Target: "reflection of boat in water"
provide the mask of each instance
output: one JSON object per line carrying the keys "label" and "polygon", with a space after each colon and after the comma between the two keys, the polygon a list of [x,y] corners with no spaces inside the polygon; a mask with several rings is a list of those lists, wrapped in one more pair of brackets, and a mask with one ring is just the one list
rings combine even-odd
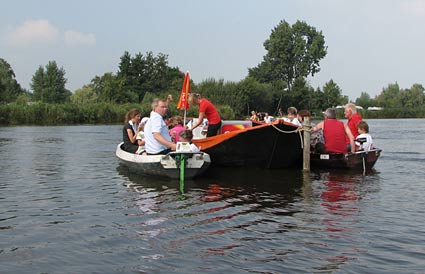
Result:
{"label": "reflection of boat in water", "polygon": [[311,153],[310,155],[311,167],[314,168],[339,169],[344,169],[361,170],[365,171],[367,170],[371,170],[380,156],[382,149],[373,149],[369,151],[358,151],[355,153],[327,153],[329,154]]}
{"label": "reflection of boat in water", "polygon": [[174,179],[180,179],[180,157],[184,157],[185,164],[184,165],[184,178],[189,179],[200,175],[206,171],[211,162],[209,155],[202,152],[195,153],[189,152],[171,152],[165,155],[140,155],[124,151],[121,147],[122,143],[117,145],[116,151],[116,155],[125,166],[128,167],[129,171],[139,174],[143,174],[157,176],[166,177]]}
{"label": "reflection of boat in water", "polygon": [[271,124],[253,125],[251,121],[223,121],[221,130],[222,134],[208,138],[194,139],[193,142],[202,150],[210,155],[213,166],[244,167],[278,168],[295,167],[301,166],[302,160],[301,134],[298,130],[297,126],[279,120]]}

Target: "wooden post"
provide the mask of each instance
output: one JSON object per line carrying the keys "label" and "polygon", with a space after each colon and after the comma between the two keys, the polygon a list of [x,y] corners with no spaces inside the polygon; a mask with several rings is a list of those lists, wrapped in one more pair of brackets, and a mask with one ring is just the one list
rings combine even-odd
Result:
{"label": "wooden post", "polygon": [[310,136],[311,136],[310,132],[311,128],[310,117],[304,117],[303,126],[304,131],[303,132],[303,170],[306,171],[310,171]]}

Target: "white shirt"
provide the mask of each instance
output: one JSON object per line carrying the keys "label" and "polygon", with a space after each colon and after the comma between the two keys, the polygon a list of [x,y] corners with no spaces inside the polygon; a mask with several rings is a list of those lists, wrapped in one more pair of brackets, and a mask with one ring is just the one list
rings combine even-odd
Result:
{"label": "white shirt", "polygon": [[373,141],[371,135],[366,133],[365,133],[358,135],[356,138],[355,145],[361,147],[359,148],[365,151],[368,151],[372,149],[373,149]]}
{"label": "white shirt", "polygon": [[154,137],[153,133],[156,132],[160,133],[165,139],[171,142],[171,137],[169,134],[168,128],[162,116],[156,112],[152,111],[150,115],[150,118],[146,124],[144,129],[145,145],[147,153],[152,154],[156,154],[164,150],[168,149],[168,147],[163,145],[157,141]]}
{"label": "white shirt", "polygon": [[293,118],[292,120],[286,117],[282,119],[286,122],[287,122],[291,123],[297,126],[302,126],[302,125],[298,119],[297,118]]}

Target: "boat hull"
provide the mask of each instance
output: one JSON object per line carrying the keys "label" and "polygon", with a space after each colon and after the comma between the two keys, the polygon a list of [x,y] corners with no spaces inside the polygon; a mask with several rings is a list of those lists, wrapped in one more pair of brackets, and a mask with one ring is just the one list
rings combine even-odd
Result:
{"label": "boat hull", "polygon": [[254,167],[269,168],[273,169],[277,168],[300,167],[302,163],[302,136],[297,127],[288,123],[282,121],[278,121],[272,124],[262,124],[251,127],[224,133],[216,136],[192,141],[204,151],[210,155],[213,166],[234,167]]}
{"label": "boat hull", "polygon": [[327,154],[311,153],[310,156],[311,167],[314,168],[339,169],[368,170],[371,170],[380,156],[382,149],[374,149],[367,152],[363,151],[359,151],[355,153],[331,153]]}
{"label": "boat hull", "polygon": [[121,149],[122,143],[117,146],[116,155],[122,164],[128,168],[130,172],[137,174],[155,176],[164,177],[172,179],[180,179],[180,167],[179,160],[175,160],[178,155],[184,155],[186,159],[185,162],[184,179],[191,179],[204,173],[210,165],[211,161],[210,156],[205,153],[177,153],[173,152],[166,155],[140,155],[127,152]]}

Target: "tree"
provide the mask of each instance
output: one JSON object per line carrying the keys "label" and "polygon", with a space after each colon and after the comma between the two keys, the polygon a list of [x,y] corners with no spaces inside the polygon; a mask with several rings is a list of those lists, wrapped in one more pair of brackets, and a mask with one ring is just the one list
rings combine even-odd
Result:
{"label": "tree", "polygon": [[148,52],[144,55],[140,53],[136,54],[134,58],[126,51],[121,58],[118,71],[117,76],[123,80],[123,88],[128,92],[137,94],[139,103],[142,102],[146,93],[150,93],[159,94],[171,88],[176,78],[183,82],[184,73],[180,72],[178,68],[172,68],[168,66],[168,55],[160,53],[156,56],[151,52]]}
{"label": "tree", "polygon": [[98,97],[94,90],[93,85],[86,85],[81,88],[76,90],[72,96],[71,97],[71,102],[75,104],[88,104],[95,103],[98,101]]}
{"label": "tree", "polygon": [[18,96],[23,95],[25,92],[17,82],[15,78],[15,74],[9,63],[4,60],[5,59],[0,58],[0,102],[12,102],[16,100]]}
{"label": "tree", "polygon": [[393,84],[389,84],[388,87],[383,89],[383,90],[375,99],[378,105],[384,107],[389,108],[393,108],[402,107],[402,104],[400,98],[400,89],[399,84],[395,83]]}
{"label": "tree", "polygon": [[263,61],[256,67],[249,70],[249,75],[262,82],[272,82],[281,81],[285,82],[290,92],[295,79],[300,78],[304,78],[310,75],[312,76],[316,73],[320,71],[319,61],[326,56],[327,52],[325,45],[324,37],[321,32],[316,31],[316,29],[301,21],[297,21],[294,25],[290,26],[286,21],[281,21],[278,26],[274,28],[269,38],[264,42],[264,46],[267,51]]}
{"label": "tree", "polygon": [[400,94],[400,100],[404,108],[415,108],[422,107],[424,103],[424,88],[422,85],[418,84],[414,84],[410,89],[406,89],[401,91]]}
{"label": "tree", "polygon": [[372,100],[369,94],[365,92],[362,92],[359,98],[356,99],[355,103],[357,106],[361,106],[366,109],[367,108],[375,105],[373,98]]}
{"label": "tree", "polygon": [[48,103],[63,103],[68,102],[72,93],[64,87],[67,81],[65,77],[65,70],[62,68],[58,68],[58,67],[55,61],[49,61],[44,70],[41,65],[37,70],[33,76],[32,81],[30,85],[33,91],[34,95],[34,99],[37,100]]}
{"label": "tree", "polygon": [[346,97],[345,97],[341,94],[341,90],[339,86],[331,79],[329,82],[327,82],[323,88],[323,91],[325,102],[326,107],[333,107],[346,103]]}

